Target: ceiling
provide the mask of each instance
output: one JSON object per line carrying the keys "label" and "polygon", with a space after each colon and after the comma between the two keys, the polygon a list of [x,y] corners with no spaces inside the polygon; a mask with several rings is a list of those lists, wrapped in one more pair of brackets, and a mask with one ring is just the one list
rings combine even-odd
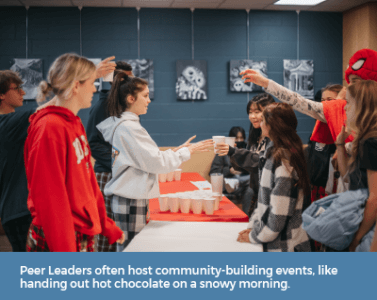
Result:
{"label": "ceiling", "polygon": [[357,6],[370,2],[377,2],[377,0],[327,0],[315,6],[292,6],[272,5],[278,0],[138,0],[140,1],[132,0],[0,0],[0,6],[40,6],[44,7],[51,6],[61,7],[59,6],[78,7],[126,7],[173,8],[185,8],[208,9],[240,9],[263,10],[295,10],[318,11],[343,12]]}

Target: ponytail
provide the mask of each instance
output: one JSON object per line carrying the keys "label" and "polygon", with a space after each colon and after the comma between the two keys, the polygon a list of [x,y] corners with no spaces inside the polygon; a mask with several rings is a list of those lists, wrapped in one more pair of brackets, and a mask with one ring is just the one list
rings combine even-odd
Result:
{"label": "ponytail", "polygon": [[45,101],[47,97],[48,97],[53,94],[53,90],[50,84],[47,83],[47,81],[44,81],[44,80],[39,83],[38,92],[36,100],[39,103],[41,103]]}
{"label": "ponytail", "polygon": [[127,102],[127,98],[129,94],[136,98],[138,93],[141,92],[148,83],[146,80],[136,77],[130,77],[123,71],[116,73],[111,87],[110,94],[107,100],[108,104],[108,112],[109,116],[117,117],[119,118],[123,112],[129,108],[129,104]]}

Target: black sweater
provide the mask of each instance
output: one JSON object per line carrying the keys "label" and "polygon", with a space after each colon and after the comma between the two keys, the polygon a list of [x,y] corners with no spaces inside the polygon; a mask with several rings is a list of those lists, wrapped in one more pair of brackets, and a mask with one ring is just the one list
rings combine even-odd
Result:
{"label": "black sweater", "polygon": [[99,101],[93,105],[90,111],[89,119],[87,125],[87,134],[89,143],[92,153],[93,158],[96,160],[94,168],[94,172],[106,172],[111,173],[111,155],[112,147],[109,143],[105,141],[102,135],[99,131],[96,126],[107,118],[108,118],[107,107],[107,98],[110,91],[104,90],[100,92]]}

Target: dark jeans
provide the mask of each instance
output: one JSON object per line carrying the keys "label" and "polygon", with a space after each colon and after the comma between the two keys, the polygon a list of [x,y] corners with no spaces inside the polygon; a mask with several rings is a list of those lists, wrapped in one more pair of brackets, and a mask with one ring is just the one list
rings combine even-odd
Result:
{"label": "dark jeans", "polygon": [[22,217],[11,220],[3,224],[4,231],[8,239],[11,244],[13,252],[26,252],[26,243],[28,231],[31,223],[32,219],[31,215],[27,215]]}

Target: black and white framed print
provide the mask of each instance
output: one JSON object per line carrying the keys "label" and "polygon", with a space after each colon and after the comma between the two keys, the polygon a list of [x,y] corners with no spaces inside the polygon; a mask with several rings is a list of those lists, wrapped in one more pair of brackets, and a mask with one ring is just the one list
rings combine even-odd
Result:
{"label": "black and white framed print", "polygon": [[15,58],[12,62],[12,67],[11,65],[10,70],[15,71],[19,74],[24,83],[23,84],[23,89],[26,93],[24,97],[25,100],[29,100],[36,99],[38,88],[39,83],[43,80],[43,70],[42,59],[19,59]]}
{"label": "black and white framed print", "polygon": [[290,60],[284,59],[284,86],[289,89],[298,93],[304,97],[310,99],[314,99],[314,77],[313,75],[314,71],[314,67],[313,60]]}
{"label": "black and white framed print", "polygon": [[149,95],[150,99],[154,99],[154,67],[153,60],[149,59],[130,59],[126,60],[123,60],[128,63],[132,66],[134,76],[137,77],[144,79],[148,81]]}
{"label": "black and white framed print", "polygon": [[247,69],[252,69],[258,71],[262,75],[267,78],[267,61],[259,61],[249,60],[230,60],[230,91],[233,92],[259,92],[263,91],[263,88],[259,86],[252,83],[243,83],[242,77],[239,73]]}
{"label": "black and white framed print", "polygon": [[176,65],[177,71],[176,94],[178,100],[207,100],[207,62],[203,60],[178,60]]}

